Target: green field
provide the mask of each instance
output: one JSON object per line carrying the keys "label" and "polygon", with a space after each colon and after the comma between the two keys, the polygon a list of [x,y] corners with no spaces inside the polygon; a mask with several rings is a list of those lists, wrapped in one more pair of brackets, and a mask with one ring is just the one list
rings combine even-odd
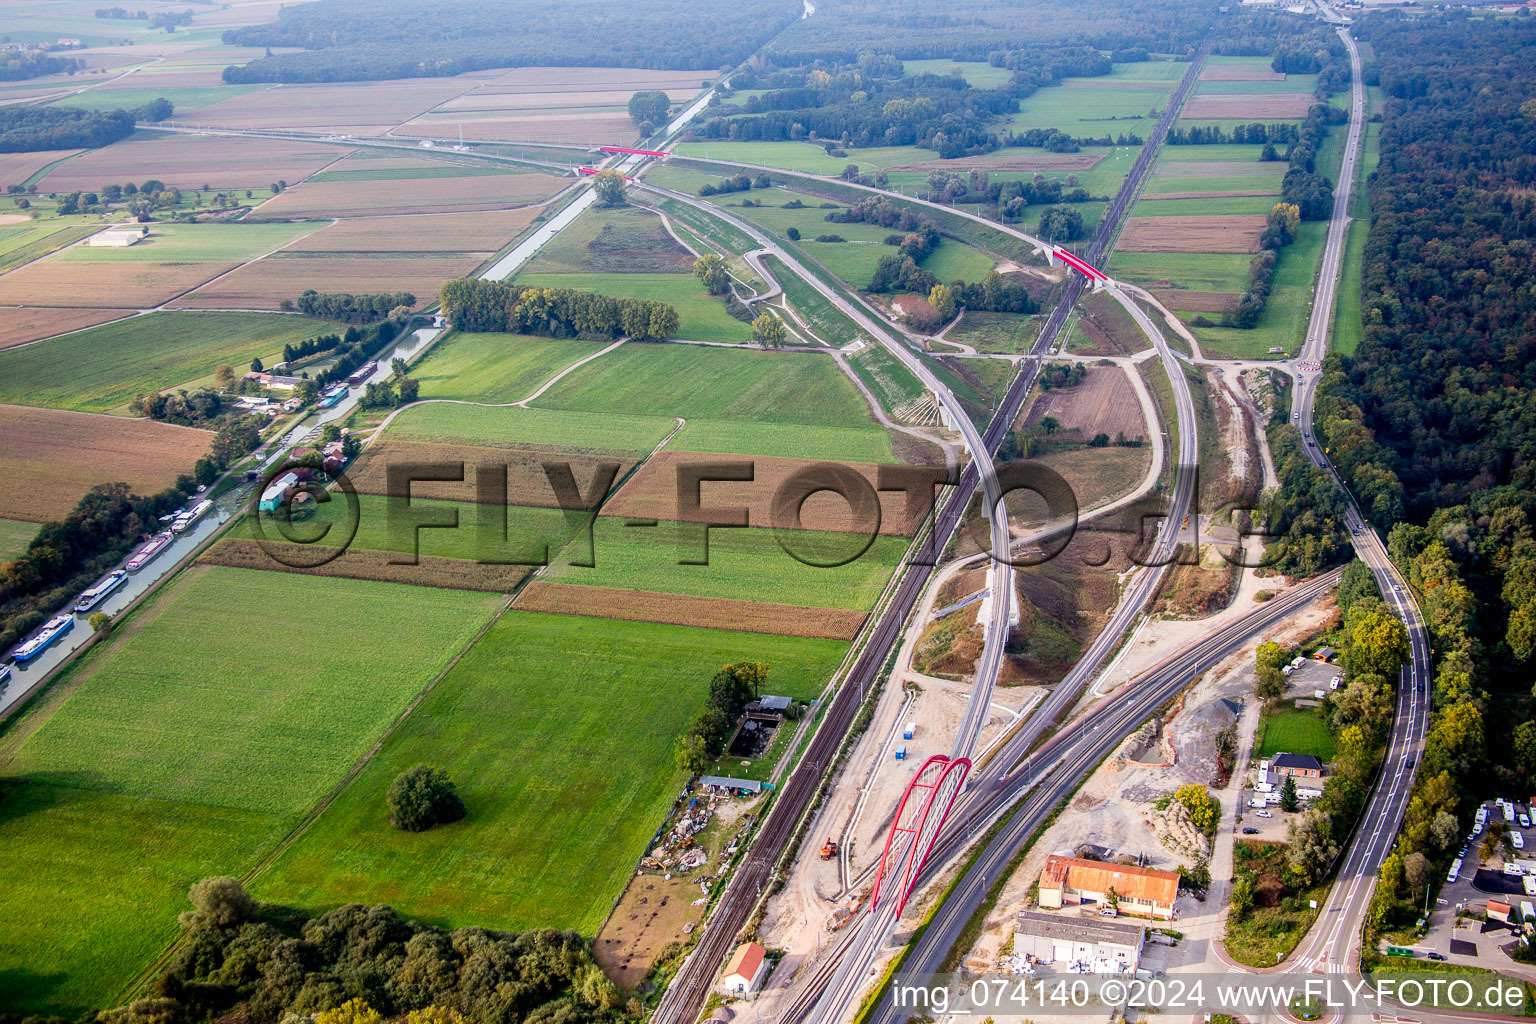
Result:
{"label": "green field", "polygon": [[1216,95],[1307,94],[1312,94],[1316,88],[1317,74],[1288,74],[1283,80],[1261,81],[1201,81],[1196,84],[1195,94]]}
{"label": "green field", "polygon": [[[372,741],[492,614],[498,599],[481,595],[369,582],[213,567],[172,588],[124,628],[122,637],[88,658],[78,671],[85,680],[18,749],[8,769],[19,774],[37,773],[57,785],[289,815],[305,812],[365,752]],[[259,641],[253,635],[253,614],[260,618]]]}
{"label": "green field", "polygon": [[1250,256],[1239,254],[1179,253],[1139,253],[1116,251],[1111,257],[1109,269],[1117,275],[1137,284],[1151,287],[1153,282],[1166,280],[1188,289],[1202,291],[1241,292],[1247,288]]}
{"label": "green field", "polygon": [[1059,86],[1046,88],[1020,101],[1020,109],[1006,124],[1016,132],[1034,128],[1054,128],[1076,137],[1098,137],[1132,133],[1145,137],[1155,122],[1150,112],[1165,108],[1175,83],[1170,81],[1160,85],[1150,85],[1146,88],[1116,89]]}
{"label": "green field", "polygon": [[1324,720],[1315,710],[1285,708],[1279,711],[1265,714],[1262,719],[1262,732],[1255,744],[1255,757],[1268,757],[1278,753],[1307,754],[1315,755],[1327,763],[1334,756],[1335,744]]}
{"label": "green field", "polygon": [[176,387],[212,374],[219,363],[228,363],[242,371],[254,356],[269,362],[280,359],[284,345],[339,330],[333,322],[278,313],[158,312],[0,352],[0,402],[102,413],[149,392]]}
{"label": "green field", "polygon": [[661,218],[648,210],[632,207],[600,208],[589,209],[542,248],[523,270],[523,274],[628,273],[661,272],[687,274],[694,258],[667,230]]}
{"label": "green field", "polygon": [[109,644],[95,648],[17,721],[0,744],[9,790],[0,808],[0,839],[17,874],[0,891],[0,975],[7,977],[5,1009],[106,1006],[176,930],[174,917],[191,882],[212,874],[242,874],[338,782],[415,696],[492,615],[500,598],[380,583],[217,568],[184,575],[125,622]]}
{"label": "green field", "polygon": [[520,402],[566,366],[602,350],[603,343],[504,334],[455,332],[435,345],[425,359],[413,369],[412,376],[420,380],[420,398],[446,398],[499,403]]}
{"label": "green field", "polygon": [[[413,497],[408,510],[402,508],[392,517],[386,496],[360,493],[356,534],[349,547],[358,550],[416,552],[421,556],[487,561],[503,553],[500,547],[484,548],[477,535],[477,524],[484,513],[499,531],[503,506]],[[578,513],[571,517],[557,508],[517,505],[505,506],[508,547],[521,551],[544,542],[556,551],[586,520]],[[326,536],[342,537],[349,528],[348,503],[335,499],[320,506],[310,520],[286,526],[287,534],[302,543],[319,536],[328,526],[337,532]],[[283,526],[265,517],[260,524],[248,517],[233,527],[230,536],[284,541]],[[458,528],[432,527],[416,530],[414,524],[424,520],[451,524],[456,513]],[[474,466],[466,466],[465,494],[474,493]]]}
{"label": "green field", "polygon": [[[596,412],[617,407],[633,414],[682,417],[688,422],[671,446],[690,450],[769,455],[790,455],[783,446],[793,442],[807,458],[890,461],[889,438],[871,418],[866,402],[831,359],[820,355],[668,345],[627,345],[565,377],[534,404],[539,407]],[[771,424],[793,429],[770,430]]]}
{"label": "green field", "polygon": [[1192,199],[1158,199],[1154,196],[1144,196],[1134,209],[1134,217],[1175,216],[1196,216],[1250,214],[1268,215],[1276,203],[1280,202],[1280,195],[1268,196],[1244,196]]}
{"label": "green field", "polygon": [[892,414],[921,398],[925,389],[916,376],[882,345],[870,342],[848,358],[848,365],[878,400],[887,413]]}
{"label": "green field", "polygon": [[[665,521],[647,528],[628,527],[624,519],[601,516],[595,524],[593,568],[559,565],[548,577],[556,582],[761,602],[865,611],[872,608],[907,546],[905,538],[877,537],[865,553],[849,564],[828,568],[807,565],[785,552],[766,522],[753,529],[713,529],[709,531],[708,565],[679,565],[680,559],[702,553],[702,526]],[[854,555],[868,538],[863,535],[798,531],[793,542],[794,551],[813,554],[817,561],[833,561]]]}
{"label": "green field", "polygon": [[[980,352],[1014,354],[1026,351],[1039,334],[1040,324],[1037,319],[1017,314],[966,311],[960,321],[944,336],[948,340],[971,346]],[[935,351],[943,353],[943,346],[937,346]]]}
{"label": "green field", "polygon": [[443,403],[434,403],[406,409],[393,420],[386,433],[392,439],[493,446],[553,446],[576,451],[641,455],[648,452],[678,425],[674,419],[618,413],[595,414],[554,409],[492,407]]}
{"label": "green field", "polygon": [[859,340],[870,341],[868,336],[856,323],[801,277],[791,272],[776,257],[768,256],[764,261],[784,289],[784,297],[822,342],[840,348]]}
{"label": "green field", "polygon": [[326,225],[322,220],[294,223],[245,223],[153,224],[149,236],[127,248],[75,246],[54,257],[56,261],[99,263],[114,262],[199,262],[238,263],[248,261],[280,248]]}
{"label": "green field", "polygon": [[[818,693],[847,647],[839,642],[512,611],[506,614],[446,677],[308,831],[253,885],[257,896],[317,909],[347,902],[387,902],[409,917],[447,926],[575,928],[590,936],[601,925],[679,789],[683,776],[673,768],[673,742],[697,714],[714,671],[732,660],[759,660],[771,666],[771,692],[806,698]],[[442,766],[456,780],[469,812],[465,821],[419,834],[398,833],[385,822],[383,796],[395,773],[419,762]]]}
{"label": "green field", "polygon": [[1337,294],[1329,349],[1351,356],[1361,343],[1363,331],[1362,306],[1362,264],[1368,225],[1358,220],[1354,220],[1348,225],[1342,271]]}
{"label": "green field", "polygon": [[4,519],[0,519],[0,561],[12,559],[24,552],[40,528],[38,523]]}
{"label": "green field", "polygon": [[727,313],[723,301],[710,295],[691,274],[661,273],[609,273],[551,274],[523,273],[514,278],[516,285],[582,289],[613,297],[652,300],[669,303],[677,309],[680,320],[679,337],[689,340],[731,343],[747,343],[751,336],[750,327]]}
{"label": "green field", "polygon": [[269,87],[265,85],[239,86],[193,86],[141,89],[98,89],[87,91],[55,101],[52,106],[81,108],[92,110],[132,110],[160,98],[170,101],[178,115],[224,100]]}
{"label": "green field", "polygon": [[[1317,270],[1326,240],[1327,222],[1303,222],[1295,242],[1280,251],[1273,280],[1271,292],[1257,326],[1248,330],[1218,327],[1193,329],[1208,355],[1236,358],[1262,358],[1270,347],[1280,347],[1291,353],[1298,351],[1309,319]],[[1241,261],[1246,272],[1247,257],[1232,257]]]}

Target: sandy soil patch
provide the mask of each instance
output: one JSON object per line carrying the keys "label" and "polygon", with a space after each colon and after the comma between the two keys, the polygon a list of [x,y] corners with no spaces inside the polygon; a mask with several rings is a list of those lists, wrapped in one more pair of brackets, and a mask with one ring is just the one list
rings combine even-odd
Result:
{"label": "sandy soil patch", "polygon": [[145,308],[160,305],[233,268],[238,264],[134,262],[86,263],[44,261],[31,263],[0,277],[0,305],[120,308]]}
{"label": "sandy soil patch", "polygon": [[362,218],[345,220],[306,236],[288,247],[291,251],[372,252],[492,252],[500,250],[530,224],[539,211],[537,207],[526,207],[518,210],[453,214],[433,214]]}
{"label": "sandy soil patch", "polygon": [[465,275],[483,262],[482,256],[341,256],[271,257],[251,262],[207,287],[196,291],[175,302],[176,308],[277,309],[282,299],[295,300],[307,287],[326,292],[374,293],[404,291],[415,295],[420,303],[433,299],[444,281]]}
{"label": "sandy soil patch", "polygon": [[1046,171],[1082,171],[1090,169],[1103,159],[1103,154],[1058,154],[1012,148],[977,156],[951,160],[933,160],[892,167],[891,170],[922,170],[972,168],[989,170]]}
{"label": "sandy soil patch", "polygon": [[1258,190],[1169,192],[1148,193],[1141,197],[1145,201],[1191,199],[1257,197],[1277,197],[1282,194],[1280,189],[1262,189]]}
{"label": "sandy soil patch", "polygon": [[275,542],[265,545],[253,539],[225,537],[199,557],[201,563],[302,574],[372,580],[493,593],[509,593],[531,570],[524,566],[490,565],[468,560],[419,555],[419,565],[395,565],[392,561],[404,557],[400,552],[348,549],[333,560],[315,568],[292,568],[287,562],[302,566],[333,550],[310,545]]}
{"label": "sandy soil patch", "polygon": [[1264,215],[1178,216],[1141,217],[1128,220],[1117,243],[1119,249],[1130,252],[1256,253],[1268,220]]}
{"label": "sandy soil patch", "polygon": [[1054,417],[1059,425],[1058,434],[1076,432],[1087,440],[1099,433],[1106,433],[1112,438],[1123,431],[1128,438],[1144,436],[1146,428],[1138,399],[1123,371],[1117,367],[1091,366],[1082,383],[1075,387],[1041,391],[1025,415],[1025,426],[1036,426],[1047,415]]}
{"label": "sandy soil patch", "polygon": [[413,482],[411,489],[412,497],[471,502],[479,501],[475,476],[477,466],[506,466],[508,483],[505,504],[553,508],[559,505],[544,467],[548,463],[568,463],[581,494],[589,493],[598,464],[619,464],[615,479],[622,479],[634,461],[548,451],[531,451],[507,448],[380,440],[371,445],[346,473],[359,493],[382,495],[388,494],[387,472],[390,464],[417,463],[465,463],[464,482]]}
{"label": "sandy soil patch", "polygon": [[343,217],[360,214],[442,213],[501,209],[547,198],[564,185],[560,178],[540,173],[435,178],[305,182],[289,189],[256,208],[250,219],[284,219],[315,216]]}
{"label": "sandy soil patch", "polygon": [[[652,457],[603,510],[604,515],[688,521],[679,511],[677,492],[680,466],[699,463],[739,463],[753,466],[754,480],[740,482],[712,481],[702,485],[701,503],[706,509],[722,507],[747,507],[749,525],[771,525],[774,493],[796,473],[811,467],[834,465],[807,460],[701,454],[683,451],[663,451]],[[821,492],[806,500],[801,510],[801,529],[841,532],[866,532],[869,524],[855,521],[848,502],[834,493]],[[925,504],[915,517],[908,518],[905,494],[897,491],[879,492],[881,508],[880,533],[888,535],[910,536],[928,509]],[[866,464],[839,464],[863,476],[874,488],[877,478],[877,467]],[[928,470],[941,475],[943,470]]]}
{"label": "sandy soil patch", "polygon": [[184,136],[129,139],[67,161],[43,179],[42,188],[47,191],[97,189],[107,182],[141,182],[152,177],[184,189],[200,189],[205,183],[215,188],[264,188],[278,180],[296,182],[338,158],[346,151],[340,147],[259,139]]}
{"label": "sandy soil patch", "polygon": [[1212,66],[1206,68],[1199,77],[1201,81],[1284,81],[1287,76],[1283,73],[1261,70],[1253,70],[1229,67]]}
{"label": "sandy soil patch", "polygon": [[213,435],[207,431],[152,421],[11,405],[0,405],[0,478],[7,482],[0,494],[0,517],[40,522],[56,519],[69,512],[90,488],[101,483],[124,481],[140,494],[155,493],[174,483],[176,476],[189,472],[195,461],[205,455]]}
{"label": "sandy soil patch", "polygon": [[8,307],[0,309],[0,349],[6,348],[43,338],[78,330],[130,315],[133,311],[124,309],[110,309],[26,308]]}
{"label": "sandy soil patch", "polygon": [[1241,296],[1236,293],[1212,292],[1184,290],[1159,290],[1152,293],[1167,309],[1203,313],[1226,313],[1235,310]]}
{"label": "sandy soil patch", "polygon": [[794,636],[850,640],[856,636],[867,614],[860,611],[838,610],[591,586],[533,581],[521,593],[513,605],[524,610]]}
{"label": "sandy soil patch", "polygon": [[63,149],[23,153],[0,154],[0,186],[18,185],[23,183],[36,172],[58,160],[81,153],[80,149]]}
{"label": "sandy soil patch", "polygon": [[1318,101],[1309,93],[1266,93],[1262,94],[1203,94],[1189,98],[1180,116],[1186,120],[1215,119],[1239,119],[1276,118],[1289,119],[1304,118],[1312,105]]}

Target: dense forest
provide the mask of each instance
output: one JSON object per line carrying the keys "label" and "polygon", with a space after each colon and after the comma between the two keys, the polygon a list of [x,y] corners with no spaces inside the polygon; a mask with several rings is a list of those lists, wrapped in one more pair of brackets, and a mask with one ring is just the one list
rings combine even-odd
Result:
{"label": "dense forest", "polygon": [[57,56],[40,50],[24,50],[0,54],[0,81],[19,81],[54,74],[72,72],[84,66],[84,62],[78,58]]}
{"label": "dense forest", "polygon": [[586,940],[571,931],[502,932],[475,927],[449,931],[404,919],[389,906],[346,905],[312,918],[287,907],[257,903],[234,878],[208,878],[190,887],[191,910],[181,915],[183,940],[146,998],[99,1015],[99,1024],[182,1024],[211,1019],[236,1019],[256,1024],[303,1020],[319,1024],[381,1024],[386,1018],[416,1024],[578,1024],[622,1020],[635,1014],[597,965]]}
{"label": "dense forest", "polygon": [[1372,911],[1374,929],[1411,925],[1427,884],[1443,877],[1476,800],[1495,792],[1528,792],[1536,782],[1536,713],[1530,671],[1536,651],[1536,493],[1531,469],[1536,446],[1536,258],[1536,18],[1487,18],[1451,11],[1425,18],[1380,13],[1362,21],[1354,33],[1375,50],[1365,78],[1385,93],[1379,164],[1370,182],[1371,217],[1364,258],[1361,343],[1353,355],[1328,358],[1319,410],[1320,435],[1372,523],[1387,533],[1389,554],[1415,590],[1434,649],[1433,714],[1412,802],[1394,853],[1384,864]]}
{"label": "dense forest", "polygon": [[161,97],[131,112],[123,110],[97,111],[65,107],[32,107],[17,105],[0,107],[0,153],[32,152],[58,149],[102,147],[121,140],[133,134],[137,121],[161,121],[173,113],[173,105]]}
{"label": "dense forest", "polygon": [[485,279],[461,278],[445,282],[440,291],[441,309],[457,329],[474,332],[513,332],[559,337],[617,337],[624,334],[635,340],[661,339],[676,336],[680,319],[674,306],[656,301],[611,297],[583,290],[528,287]]}
{"label": "dense forest", "polygon": [[1129,6],[1118,0],[1083,0],[1068,7],[1040,0],[936,0],[917,6],[897,0],[845,0],[820,7],[815,15],[792,26],[770,46],[770,56],[782,66],[820,61],[854,61],[860,53],[875,51],[892,53],[899,59],[947,58],[986,61],[993,52],[1018,48],[1025,40],[1031,45],[1084,44],[1106,51],[1138,48],[1154,52],[1190,54],[1204,36],[1220,5],[1218,0],[1149,0]]}
{"label": "dense forest", "polygon": [[522,0],[492,7],[472,0],[447,0],[429,5],[383,4],[370,0],[320,0],[284,7],[274,24],[233,29],[223,34],[226,44],[255,47],[301,47],[304,51],[270,56],[224,70],[227,83],[350,81],[442,76],[495,67],[540,66],[638,67],[699,70],[708,74],[742,61],[804,12],[800,0],[770,0],[749,5],[722,5],[699,0],[675,0],[664,7],[631,4],[620,0],[589,0],[577,6],[558,0]]}

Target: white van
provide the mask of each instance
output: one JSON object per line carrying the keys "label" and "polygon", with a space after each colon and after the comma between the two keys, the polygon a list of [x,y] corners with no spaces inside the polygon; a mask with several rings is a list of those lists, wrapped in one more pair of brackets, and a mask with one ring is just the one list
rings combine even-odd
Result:
{"label": "white van", "polygon": [[1451,863],[1447,878],[1447,883],[1452,883],[1457,882],[1463,861],[1459,858]]}
{"label": "white van", "polygon": [[1511,844],[1515,850],[1523,850],[1525,846],[1524,838],[1522,833],[1518,831],[1514,831],[1510,833]]}

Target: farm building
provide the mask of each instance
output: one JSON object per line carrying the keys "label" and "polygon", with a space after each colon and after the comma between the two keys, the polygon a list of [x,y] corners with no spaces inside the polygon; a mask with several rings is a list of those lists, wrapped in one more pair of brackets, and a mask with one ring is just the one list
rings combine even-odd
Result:
{"label": "farm building", "polygon": [[1014,931],[1014,953],[1032,956],[1038,960],[1062,966],[1083,964],[1096,973],[1130,973],[1136,970],[1145,941],[1145,930],[1141,925],[1112,919],[1071,917],[1026,910],[1017,915]]}
{"label": "farm building", "polygon": [[1320,759],[1314,755],[1300,755],[1285,753],[1277,753],[1269,762],[1268,774],[1272,777],[1267,780],[1277,784],[1282,783],[1285,776],[1293,776],[1298,779],[1312,779],[1321,778],[1323,774],[1323,765]]}
{"label": "farm building", "polygon": [[1336,656],[1337,652],[1331,647],[1325,646],[1320,648],[1314,653],[1313,658],[1320,662],[1329,662]]}
{"label": "farm building", "polygon": [[131,228],[110,228],[97,233],[88,238],[86,244],[92,247],[126,247],[134,245],[145,236],[147,230],[136,227]]}
{"label": "farm building", "polygon": [[1038,900],[1041,907],[1052,909],[1085,904],[1105,904],[1111,889],[1116,893],[1120,913],[1171,920],[1179,883],[1178,872],[1093,861],[1058,855],[1048,857],[1040,878]]}
{"label": "farm building", "polygon": [[292,472],[287,472],[275,479],[262,494],[259,506],[260,511],[268,512],[274,511],[282,505],[292,487],[298,483],[298,476]]}
{"label": "farm building", "polygon": [[756,991],[766,975],[768,965],[765,948],[752,940],[739,945],[728,962],[718,986],[721,991],[733,994],[748,994]]}

